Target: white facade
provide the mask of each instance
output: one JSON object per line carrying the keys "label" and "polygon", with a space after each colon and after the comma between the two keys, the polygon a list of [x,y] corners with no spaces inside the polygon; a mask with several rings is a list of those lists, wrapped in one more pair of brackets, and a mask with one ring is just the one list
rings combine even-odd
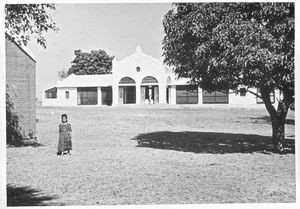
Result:
{"label": "white facade", "polygon": [[[245,95],[231,93],[227,94],[216,93],[208,94],[198,87],[191,87],[188,83],[189,79],[176,79],[175,75],[168,67],[164,66],[161,59],[154,58],[144,53],[139,46],[134,53],[120,61],[113,59],[112,74],[98,75],[76,75],[72,74],[63,80],[58,82],[54,87],[43,92],[42,101],[42,106],[65,106],[88,105],[110,105],[133,104],[192,104],[201,105],[222,103],[223,104],[242,106],[262,106],[262,104],[258,104],[257,99],[254,95],[247,92]],[[278,92],[274,93],[278,96]],[[253,89],[254,93],[257,90]]]}

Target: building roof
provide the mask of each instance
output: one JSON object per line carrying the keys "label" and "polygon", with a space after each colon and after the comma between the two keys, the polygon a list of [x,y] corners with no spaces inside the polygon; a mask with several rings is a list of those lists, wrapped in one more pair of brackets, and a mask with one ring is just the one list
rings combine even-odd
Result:
{"label": "building roof", "polygon": [[[153,72],[153,69],[158,68],[155,66],[161,67],[158,69],[162,69],[166,70],[161,72],[163,76],[170,77],[169,81],[167,85],[185,85],[189,84],[190,79],[184,78],[177,78],[171,68],[167,67],[168,66],[163,65],[162,59],[157,59],[148,55],[143,52],[139,46],[138,46],[135,53],[127,57],[120,61],[115,60],[112,62],[117,62],[118,66],[113,66],[112,73],[114,74],[109,74],[87,75],[78,75],[72,74],[60,81],[59,80],[55,86],[56,87],[60,88],[67,87],[104,87],[113,85],[113,79],[117,78],[113,75],[121,72],[115,70],[119,68],[122,69],[130,69],[130,66],[119,66],[121,64],[126,64],[126,65],[130,64],[135,65],[137,60],[145,65],[144,67],[150,69],[148,77]],[[123,73],[122,76],[126,78],[126,74]],[[130,77],[130,71],[128,75]],[[54,86],[50,86],[53,88]]]}
{"label": "building roof", "polygon": [[[139,58],[143,58],[157,65],[162,66],[163,66],[163,62],[162,59],[153,57],[143,52],[140,46],[138,45],[136,48],[135,52],[132,54],[119,61],[116,61],[117,63],[128,62],[128,60],[130,60],[134,62],[137,60],[139,60]],[[167,67],[166,65],[165,67]]]}
{"label": "building roof", "polygon": [[32,52],[23,44],[20,44],[16,42],[13,38],[6,33],[5,34],[8,39],[9,40],[19,47],[24,53],[28,56],[35,62],[36,62],[36,59]]}
{"label": "building roof", "polygon": [[63,80],[62,81],[58,81],[56,87],[88,87],[107,86],[111,86],[112,84],[112,74],[108,74],[90,75],[79,75],[71,74]]}
{"label": "building roof", "polygon": [[171,81],[171,83],[169,84],[174,85],[188,85],[190,81],[190,79],[186,78],[178,78],[174,77]]}

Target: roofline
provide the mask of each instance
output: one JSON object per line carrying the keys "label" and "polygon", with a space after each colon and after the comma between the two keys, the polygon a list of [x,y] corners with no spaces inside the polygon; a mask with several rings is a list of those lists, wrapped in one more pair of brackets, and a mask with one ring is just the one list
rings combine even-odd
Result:
{"label": "roofline", "polygon": [[100,74],[77,74],[73,73],[68,76],[66,78],[72,75],[77,76],[107,76],[112,75],[112,73]]}
{"label": "roofline", "polygon": [[117,60],[116,64],[122,63],[123,61],[128,59],[132,57],[132,56],[137,54],[142,56],[150,61],[155,64],[161,66],[165,67],[165,65],[164,64],[159,62],[155,57],[151,57],[153,56],[147,54],[142,51],[138,52],[135,51],[135,52],[130,55],[127,56],[121,60]]}
{"label": "roofline", "polygon": [[53,88],[49,88],[43,91],[45,92],[55,89],[57,89],[57,87],[51,87]]}
{"label": "roofline", "polygon": [[12,42],[20,49],[30,58],[36,63],[37,62],[36,59],[33,54],[26,46],[18,44],[11,36],[6,33],[5,32],[6,38],[7,38]]}

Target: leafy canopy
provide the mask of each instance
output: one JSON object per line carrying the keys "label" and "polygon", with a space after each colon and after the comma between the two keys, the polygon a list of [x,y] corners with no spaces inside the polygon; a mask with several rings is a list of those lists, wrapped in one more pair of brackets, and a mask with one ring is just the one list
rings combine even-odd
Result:
{"label": "leafy canopy", "polygon": [[19,44],[23,44],[26,46],[29,40],[33,37],[37,40],[37,43],[46,48],[46,40],[43,34],[49,30],[59,31],[52,19],[51,11],[55,10],[55,4],[5,4],[5,32],[8,36],[6,37],[13,39]]}
{"label": "leafy canopy", "polygon": [[89,53],[83,52],[79,51],[81,50],[76,50],[75,53],[76,58],[72,61],[72,65],[71,67],[68,71],[68,75],[72,74],[73,73],[78,75],[91,74],[106,74],[111,73],[112,67],[112,61],[114,57],[113,56],[109,56],[104,50],[98,49],[100,50],[94,50]]}
{"label": "leafy canopy", "polygon": [[165,36],[163,41],[164,59],[165,64],[173,67],[176,74],[180,77],[190,78],[192,82],[199,85],[204,89],[212,91],[217,90],[226,90],[231,89],[237,92],[240,86],[259,88],[278,89],[282,91],[289,100],[293,100],[294,92],[294,3],[175,3],[173,9],[166,14],[163,21]]}

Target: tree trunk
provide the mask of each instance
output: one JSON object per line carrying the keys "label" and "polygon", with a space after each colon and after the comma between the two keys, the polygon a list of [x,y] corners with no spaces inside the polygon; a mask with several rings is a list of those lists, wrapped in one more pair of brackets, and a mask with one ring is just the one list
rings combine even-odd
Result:
{"label": "tree trunk", "polygon": [[282,152],[283,150],[283,144],[285,137],[285,123],[288,110],[288,106],[282,102],[280,101],[279,101],[277,110],[275,115],[271,115],[272,125],[272,131],[273,129],[272,138],[274,147],[276,151]]}
{"label": "tree trunk", "polygon": [[270,97],[270,89],[266,88],[262,88],[261,91],[262,98],[265,104],[266,108],[270,115],[272,123],[272,138],[274,149],[274,151],[281,152],[283,151],[283,144],[285,137],[285,122],[288,111],[289,104],[288,104],[283,101],[278,101],[278,104],[277,111],[274,107],[271,102]]}
{"label": "tree trunk", "polygon": [[282,118],[274,117],[276,118],[272,119],[272,137],[273,145],[276,151],[282,152],[283,150],[283,144],[285,137],[285,119],[280,119]]}

